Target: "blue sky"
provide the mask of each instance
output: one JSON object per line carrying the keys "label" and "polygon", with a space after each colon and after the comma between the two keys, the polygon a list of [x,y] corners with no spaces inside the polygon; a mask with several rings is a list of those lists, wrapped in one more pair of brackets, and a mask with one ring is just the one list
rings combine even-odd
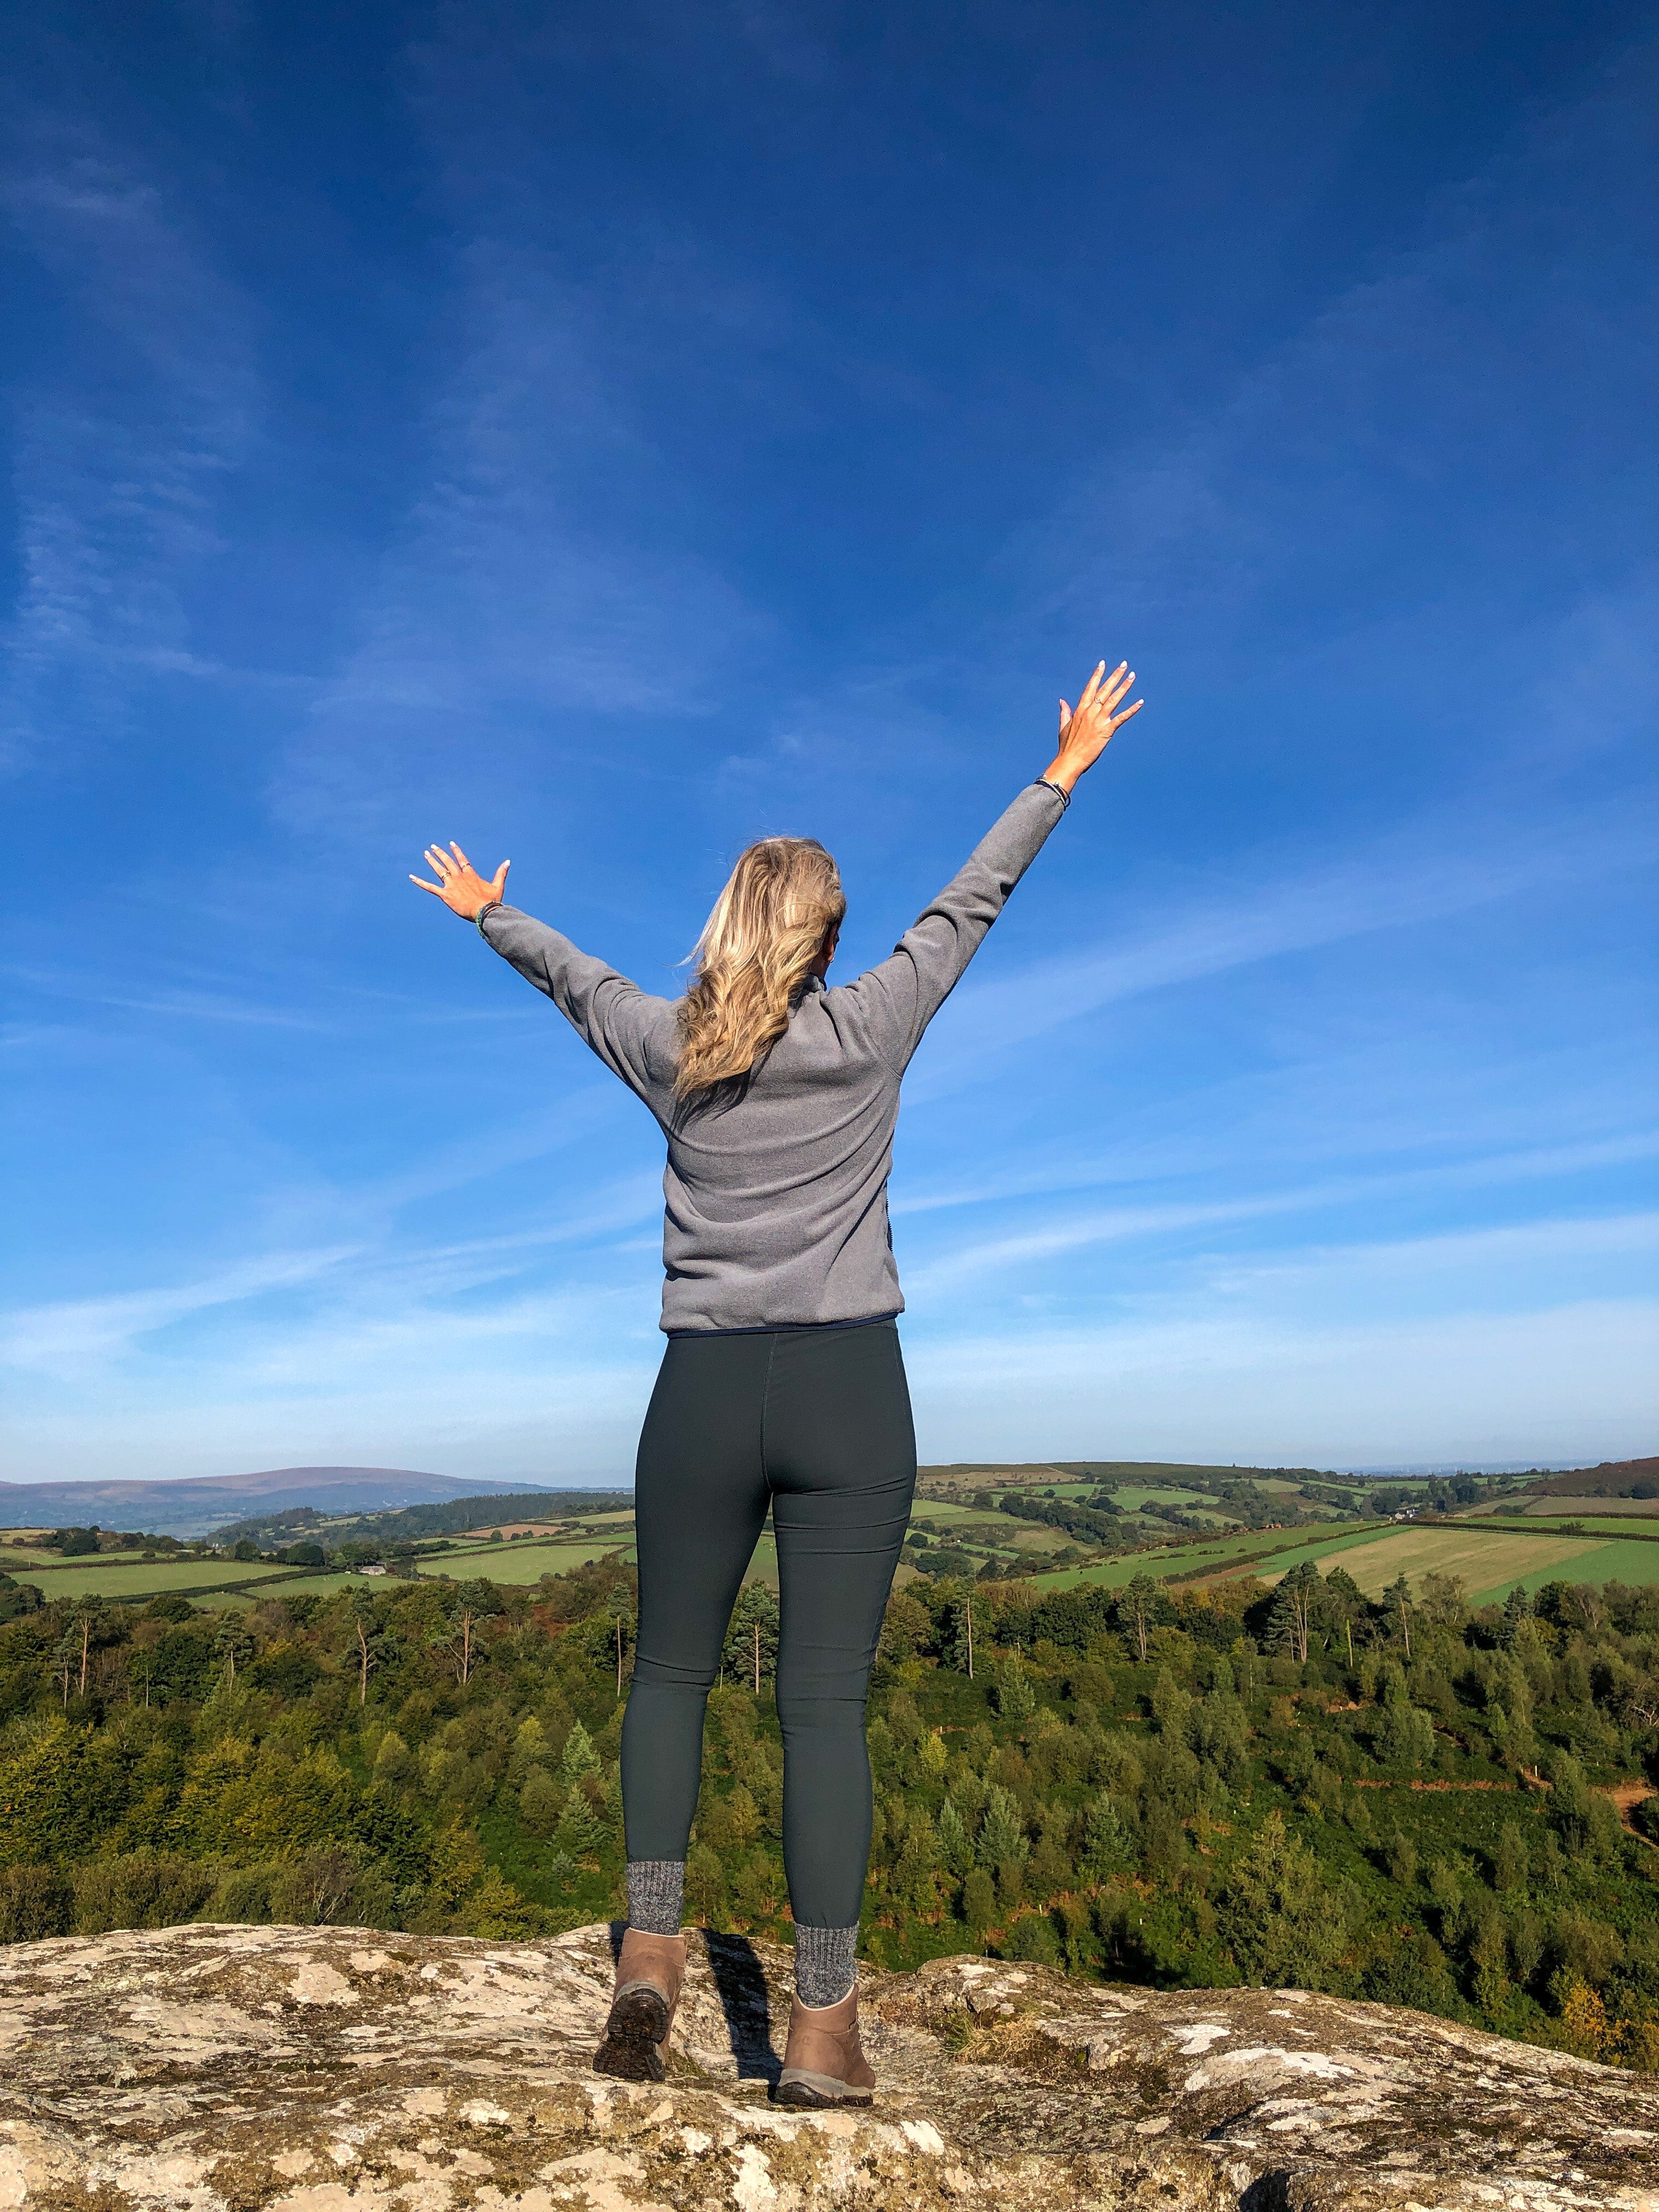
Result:
{"label": "blue sky", "polygon": [[657,1358],[659,1135],[542,1001],[406,879],[430,839],[512,860],[514,900],[665,992],[735,854],[760,833],[816,833],[838,854],[851,903],[840,974],[878,959],[1050,749],[1056,702],[1099,657],[1129,656],[1149,704],[1091,775],[912,1068],[892,1194],[923,1457],[1163,1456],[1333,1465],[1595,1458],[1656,1449],[1654,745],[1659,653],[1654,368],[1659,15],[1635,7],[789,6],[177,4],[9,11],[4,564],[3,1472],[14,1480],[362,1462],[505,1480],[624,1477]]}

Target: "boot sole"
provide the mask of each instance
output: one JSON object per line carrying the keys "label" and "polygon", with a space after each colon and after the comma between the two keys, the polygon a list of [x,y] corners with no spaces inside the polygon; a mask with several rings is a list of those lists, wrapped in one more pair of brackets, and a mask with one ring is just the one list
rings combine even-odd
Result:
{"label": "boot sole", "polygon": [[594,2071],[629,2080],[657,2082],[666,2078],[662,2048],[669,2032],[672,2014],[662,1994],[649,1986],[626,1990],[613,2003],[593,2065]]}
{"label": "boot sole", "polygon": [[874,2100],[872,2090],[855,2087],[830,2076],[788,2069],[780,2080],[773,2100],[781,2105],[805,2109],[826,2109],[838,2107],[870,2107]]}

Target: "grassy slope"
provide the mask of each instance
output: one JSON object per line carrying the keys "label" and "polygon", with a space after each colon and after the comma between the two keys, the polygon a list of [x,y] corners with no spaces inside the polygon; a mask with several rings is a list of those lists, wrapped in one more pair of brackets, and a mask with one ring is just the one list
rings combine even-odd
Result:
{"label": "grassy slope", "polygon": [[203,1560],[105,1563],[90,1559],[44,1571],[7,1570],[15,1581],[33,1583],[48,1600],[94,1594],[108,1598],[133,1598],[167,1590],[210,1591],[226,1584],[246,1586],[274,1577],[283,1578],[293,1571],[277,1566],[222,1560]]}

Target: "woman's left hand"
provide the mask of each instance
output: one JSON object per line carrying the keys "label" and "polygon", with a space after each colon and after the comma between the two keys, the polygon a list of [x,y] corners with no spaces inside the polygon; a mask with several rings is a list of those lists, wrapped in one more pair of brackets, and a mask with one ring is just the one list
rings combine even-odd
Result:
{"label": "woman's left hand", "polygon": [[510,860],[501,862],[493,880],[482,879],[457,844],[452,842],[448,854],[435,846],[428,848],[423,856],[440,878],[436,884],[411,874],[410,881],[441,899],[450,910],[464,920],[474,921],[485,906],[502,900]]}
{"label": "woman's left hand", "polygon": [[1042,779],[1069,793],[1083,774],[1094,764],[1115,732],[1139,711],[1144,702],[1139,700],[1118,712],[1119,703],[1134,683],[1134,672],[1123,662],[1108,677],[1103,662],[1097,665],[1074,711],[1062,698],[1060,703],[1060,750]]}

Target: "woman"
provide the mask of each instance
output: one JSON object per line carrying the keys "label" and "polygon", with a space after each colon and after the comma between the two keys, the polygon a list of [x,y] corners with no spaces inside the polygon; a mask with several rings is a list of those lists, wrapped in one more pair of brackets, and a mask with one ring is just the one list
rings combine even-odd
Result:
{"label": "woman", "polygon": [[653,996],[502,900],[508,862],[486,883],[456,847],[426,853],[438,881],[415,877],[554,1001],[598,1054],[650,1108],[667,1138],[662,1328],[669,1340],[641,1436],[635,1489],[640,1612],[635,1669],[622,1740],[629,1915],[599,2069],[630,2078],[658,2080],[686,1960],[681,1920],[684,1861],[699,1790],[704,1712],[732,1609],[769,1508],[775,1525],[781,1601],[775,1697],[784,1745],[784,1852],[796,1942],[795,1990],[779,2100],[802,2106],[870,2103],[874,2076],[859,2048],[854,1950],[871,1833],[871,1784],[863,1726],[868,1678],[913,1497],[915,1445],[895,1318],[903,1307],[890,1243],[885,1197],[901,1079],[923,1033],[1069,801],[1072,788],[1141,702],[1117,711],[1134,678],[1123,664],[1109,678],[1101,663],[1073,711],[1061,701],[1059,750],[1042,778],[1022,792],[890,958],[844,988],[825,986],[846,905],[834,860],[814,840],[767,838],[744,853],[703,929],[692,988],[677,1005]]}

